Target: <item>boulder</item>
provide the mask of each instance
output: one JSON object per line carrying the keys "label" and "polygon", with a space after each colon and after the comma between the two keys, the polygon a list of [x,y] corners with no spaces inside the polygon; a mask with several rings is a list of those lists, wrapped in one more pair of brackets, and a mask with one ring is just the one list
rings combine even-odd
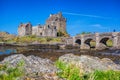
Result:
{"label": "boulder", "polygon": [[67,45],[59,45],[59,49],[65,49],[65,46]]}
{"label": "boulder", "polygon": [[[46,78],[45,74],[46,75],[51,75],[56,73],[57,72],[57,68],[55,67],[53,62],[51,60],[47,59],[43,59],[39,57],[35,56],[32,55],[28,56],[27,57],[22,54],[14,54],[16,55],[12,55],[7,57],[1,62],[0,63],[1,64],[3,64],[7,62],[8,64],[9,62],[9,66],[13,67],[17,66],[17,65],[20,61],[21,60],[25,61],[24,62],[24,66],[23,66],[25,70],[25,74],[27,75],[27,79],[29,76],[30,78],[34,77],[35,79],[40,78],[38,80],[43,77],[44,78]],[[51,76],[52,78],[54,77],[52,76]],[[44,80],[43,78],[42,80]],[[52,80],[54,80],[53,78]]]}
{"label": "boulder", "polygon": [[66,54],[64,55],[60,57],[59,56],[59,60],[65,63],[66,64],[71,64],[75,65],[75,66],[80,68],[80,70],[81,70],[86,73],[87,73],[97,70],[120,70],[120,65],[116,64],[111,60],[107,58],[99,59],[98,57],[94,57],[86,55],[77,56],[72,54]]}
{"label": "boulder", "polygon": [[86,44],[85,44],[81,46],[80,45],[80,49],[90,49],[90,46]]}
{"label": "boulder", "polygon": [[36,41],[32,42],[32,44],[40,44],[40,42],[39,41]]}

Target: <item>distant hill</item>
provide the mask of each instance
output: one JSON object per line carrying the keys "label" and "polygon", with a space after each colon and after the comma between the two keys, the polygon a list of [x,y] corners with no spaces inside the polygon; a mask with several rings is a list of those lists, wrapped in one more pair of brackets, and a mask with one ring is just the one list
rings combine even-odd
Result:
{"label": "distant hill", "polygon": [[2,41],[9,40],[15,38],[15,35],[10,34],[7,32],[0,32],[0,41],[4,40]]}

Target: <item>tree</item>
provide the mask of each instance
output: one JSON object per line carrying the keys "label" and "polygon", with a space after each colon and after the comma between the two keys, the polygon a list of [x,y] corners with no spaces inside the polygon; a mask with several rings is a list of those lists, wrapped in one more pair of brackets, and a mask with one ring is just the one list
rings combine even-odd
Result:
{"label": "tree", "polygon": [[69,36],[67,32],[64,32],[59,30],[57,33],[57,36],[60,37],[68,37]]}
{"label": "tree", "polygon": [[76,35],[87,34],[91,34],[91,32],[83,32],[85,31],[82,32]]}

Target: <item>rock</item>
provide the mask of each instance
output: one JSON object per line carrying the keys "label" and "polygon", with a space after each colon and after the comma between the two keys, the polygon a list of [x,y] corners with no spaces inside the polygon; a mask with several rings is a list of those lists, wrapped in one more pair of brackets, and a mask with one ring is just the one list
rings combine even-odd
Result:
{"label": "rock", "polygon": [[60,57],[59,56],[59,60],[65,62],[65,64],[73,64],[80,68],[81,71],[82,69],[82,71],[87,73],[97,70],[120,70],[120,65],[115,64],[113,61],[107,58],[99,59],[98,57],[94,57],[85,55],[78,56],[71,54],[66,54],[64,55]]}
{"label": "rock", "polygon": [[120,54],[120,50],[116,50],[115,53],[116,54]]}
{"label": "rock", "polygon": [[86,44],[82,45],[84,46],[80,46],[80,49],[90,49],[90,46]]}
{"label": "rock", "polygon": [[41,75],[52,74],[57,72],[57,68],[55,67],[53,62],[51,60],[47,59],[43,59],[39,57],[31,55],[32,56],[27,56],[27,57],[22,54],[15,54],[17,55],[12,55],[7,57],[1,62],[0,63],[1,64],[3,64],[7,62],[11,64],[8,65],[11,66],[15,67],[16,66],[19,61],[20,63],[20,60],[24,60],[25,64],[24,63],[25,74],[29,76],[26,77],[35,77],[40,75],[41,77]]}
{"label": "rock", "polygon": [[32,42],[32,44],[39,44],[41,43],[37,41],[33,41],[35,42]]}
{"label": "rock", "polygon": [[59,49],[65,49],[65,46],[67,45],[59,45]]}

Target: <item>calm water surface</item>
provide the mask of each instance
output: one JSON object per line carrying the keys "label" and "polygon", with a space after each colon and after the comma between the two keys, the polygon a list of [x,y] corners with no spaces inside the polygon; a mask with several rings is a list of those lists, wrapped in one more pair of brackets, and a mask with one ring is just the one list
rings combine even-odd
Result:
{"label": "calm water surface", "polygon": [[43,48],[45,49],[31,47],[33,48],[29,47],[13,47],[9,46],[8,48],[8,46],[2,47],[0,45],[0,60],[2,60],[6,57],[13,54],[24,54],[26,56],[32,55],[39,56],[39,57],[51,59],[52,61],[56,61],[59,57],[65,54],[72,53],[76,55],[87,55],[96,56],[100,58],[109,58],[116,62],[116,63],[120,63],[120,50],[106,50],[102,51],[88,50],[71,49],[66,49],[62,50],[58,49],[52,49],[48,48],[50,49]]}

